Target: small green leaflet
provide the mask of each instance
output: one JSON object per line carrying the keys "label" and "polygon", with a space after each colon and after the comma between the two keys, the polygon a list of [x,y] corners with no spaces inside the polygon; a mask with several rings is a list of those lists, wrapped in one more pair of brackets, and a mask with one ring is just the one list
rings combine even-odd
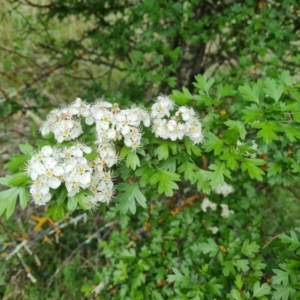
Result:
{"label": "small green leaflet", "polygon": [[245,83],[244,86],[240,86],[238,89],[241,93],[244,99],[259,104],[259,87],[258,85],[254,85],[252,88],[249,84]]}
{"label": "small green leaflet", "polygon": [[30,199],[29,192],[27,187],[19,187],[19,197],[20,205],[23,210],[25,209]]}
{"label": "small green leaflet", "polygon": [[27,156],[29,157],[32,156],[33,153],[35,152],[33,147],[27,142],[24,144],[19,144],[18,146],[21,152]]}
{"label": "small green leaflet", "polygon": [[224,123],[224,124],[229,127],[229,128],[237,131],[242,141],[243,139],[244,141],[246,134],[246,132],[244,124],[241,122],[239,121],[229,120]]}
{"label": "small green leaflet", "polygon": [[30,179],[25,172],[21,172],[23,173],[17,173],[12,175],[10,181],[8,182],[10,186],[16,186],[27,185],[30,181]]}
{"label": "small green leaflet", "polygon": [[211,174],[211,180],[210,184],[213,191],[214,190],[220,185],[224,184],[224,175],[228,178],[229,178],[230,180],[231,176],[229,169],[226,168],[225,163],[221,162],[223,163],[214,164],[210,165],[209,168],[210,170],[214,170],[213,171]]}
{"label": "small green leaflet", "polygon": [[264,91],[268,96],[275,100],[277,103],[282,95],[284,88],[282,84],[279,84],[277,85],[275,80],[270,78],[266,78],[264,81],[265,86]]}
{"label": "small green leaflet", "polygon": [[189,101],[193,99],[193,95],[191,94],[187,88],[183,87],[183,89],[182,87],[183,93],[179,91],[175,90],[172,90],[172,95],[169,97],[174,100],[176,104],[180,105],[184,105],[188,103]]}
{"label": "small green leaflet", "polygon": [[168,141],[163,141],[161,145],[158,146],[155,150],[155,154],[158,158],[160,160],[166,160],[169,156],[169,151],[171,150],[173,155],[177,153],[177,144],[174,142],[170,141],[166,140]]}
{"label": "small green leaflet", "polygon": [[245,240],[242,246],[241,253],[250,258],[256,257],[255,256],[255,254],[258,253],[260,248],[258,244],[254,241],[251,243],[249,243],[249,240]]}
{"label": "small green leaflet", "polygon": [[214,78],[209,78],[211,79],[207,80],[207,76],[205,75],[196,75],[195,78],[197,82],[194,82],[193,85],[197,88],[206,92],[207,96],[209,93],[209,91],[212,86],[214,83]]}
{"label": "small green leaflet", "polygon": [[210,171],[199,169],[195,174],[197,182],[197,190],[200,191],[205,192],[203,193],[209,194],[211,190],[210,185],[211,174],[212,172]]}
{"label": "small green leaflet", "polygon": [[252,123],[255,121],[259,120],[259,121],[263,120],[263,113],[262,109],[255,104],[250,105],[252,106],[247,106],[246,108],[242,110],[242,113],[245,115],[241,118],[247,123]]}
{"label": "small green leaflet", "polygon": [[214,155],[218,155],[222,152],[224,144],[222,140],[221,140],[211,132],[206,132],[208,133],[205,133],[206,138],[204,143],[203,146],[204,148],[207,152],[214,151]]}
{"label": "small green leaflet", "polygon": [[274,123],[266,121],[267,122],[263,122],[252,124],[253,127],[256,128],[260,129],[257,134],[258,137],[262,137],[265,143],[269,144],[270,143],[274,140],[278,140],[278,137],[275,131],[279,131],[278,132],[282,131],[281,127]]}
{"label": "small green leaflet", "polygon": [[264,165],[265,163],[265,161],[261,159],[256,159],[244,158],[243,163],[242,161],[241,167],[242,171],[248,171],[248,173],[251,179],[256,179],[260,181],[264,180],[263,179],[262,175],[264,175],[264,171],[257,167],[257,166]]}
{"label": "small green leaflet", "polygon": [[209,257],[214,257],[217,255],[219,251],[219,247],[212,238],[208,238],[207,241],[207,243],[203,242],[203,243],[196,244],[192,246],[191,247],[192,250],[196,252],[200,252],[199,251],[205,254],[209,254]]}
{"label": "small green leaflet", "polygon": [[230,169],[231,170],[237,169],[239,166],[238,160],[239,161],[243,159],[243,157],[241,155],[233,152],[229,152],[229,153],[224,154],[220,156],[220,159],[225,161],[226,165],[226,167]]}
{"label": "small green leaflet", "polygon": [[263,296],[267,295],[271,293],[271,287],[266,283],[262,283],[264,284],[260,285],[260,282],[257,281],[254,285],[253,290],[253,297],[252,295],[251,299],[255,298],[259,298]]}
{"label": "small green leaflet", "polygon": [[23,155],[15,155],[11,157],[10,156],[10,161],[8,162],[4,165],[4,169],[8,170],[12,172],[23,169],[28,159],[29,158]]}
{"label": "small green leaflet", "polygon": [[238,290],[242,290],[242,288],[244,284],[242,277],[238,274],[237,276],[236,274],[235,280],[234,282],[236,286],[238,289]]}
{"label": "small green leaflet", "polygon": [[150,178],[154,173],[154,172],[148,163],[146,164],[140,168],[136,170],[135,175],[137,176],[141,176],[140,181],[140,186],[143,187],[149,184]]}
{"label": "small green leaflet", "polygon": [[294,142],[298,139],[300,139],[300,131],[299,127],[298,127],[291,125],[282,125],[282,128],[287,137],[290,141],[290,142]]}
{"label": "small green leaflet", "polygon": [[163,193],[167,196],[171,196],[173,195],[173,191],[174,189],[178,189],[178,186],[175,181],[180,181],[180,175],[177,174],[172,172],[160,169],[158,169],[156,173],[151,176],[150,181],[150,185],[154,185],[158,183],[158,190],[159,194]]}
{"label": "small green leaflet", "polygon": [[[273,271],[276,275],[275,274],[272,278],[272,285],[281,285],[286,286],[290,283],[289,282],[290,271],[286,270],[276,269],[273,269]],[[286,269],[286,265],[285,268]]]}
{"label": "small green leaflet", "polygon": [[294,78],[290,75],[290,71],[286,70],[284,70],[279,76],[278,78],[280,82],[281,82],[285,85],[290,86],[292,86],[294,82]]}
{"label": "small green leaflet", "polygon": [[7,220],[13,213],[15,208],[17,198],[19,197],[20,203],[23,210],[26,206],[29,200],[29,196],[28,191],[26,187],[11,187],[10,189],[6,190],[0,192],[0,217],[4,212],[6,209],[6,216]]}
{"label": "small green leaflet", "polygon": [[167,276],[167,281],[171,283],[171,282],[180,283],[184,281],[186,277],[185,275],[181,274],[179,270],[176,268],[172,268],[173,273],[174,271],[174,275],[172,274]]}
{"label": "small green leaflet", "polygon": [[230,293],[230,297],[231,296],[233,300],[243,300],[243,299],[239,291],[235,289],[232,289]]}
{"label": "small green leaflet", "polygon": [[139,168],[140,164],[140,161],[138,155],[134,152],[128,147],[124,146],[122,149],[121,154],[120,152],[120,157],[124,159],[126,158],[126,167],[130,167],[133,170],[135,170],[138,165]]}
{"label": "small green leaflet", "polygon": [[222,86],[224,85],[220,84],[217,87],[217,97],[218,99],[230,96],[234,96],[237,92],[234,88],[228,85]]}
{"label": "small green leaflet", "polygon": [[64,208],[63,206],[58,204],[59,203],[56,203],[53,205],[47,210],[46,215],[47,217],[51,217],[54,221],[60,220],[64,220],[65,216],[64,213]]}
{"label": "small green leaflet", "polygon": [[233,263],[230,259],[230,261],[224,261],[221,263],[223,267],[223,268],[222,272],[225,277],[228,277],[231,273],[234,277],[236,275],[236,271],[234,267]]}
{"label": "small green leaflet", "polygon": [[191,157],[192,153],[196,156],[200,156],[201,154],[201,149],[199,145],[194,145],[190,138],[186,137],[183,138],[185,139],[183,139],[187,154],[188,153]]}
{"label": "small green leaflet", "polygon": [[184,179],[191,182],[192,184],[195,180],[195,171],[197,171],[199,169],[195,164],[188,161],[189,160],[184,160],[182,164],[179,166],[178,171],[180,173],[184,173]]}
{"label": "small green leaflet", "polygon": [[271,177],[282,173],[282,169],[280,164],[271,162],[266,165],[268,166],[267,173],[267,177]]}
{"label": "small green leaflet", "polygon": [[233,265],[236,267],[239,272],[247,272],[249,269],[249,261],[246,259],[234,259],[233,261]]}
{"label": "small green leaflet", "polygon": [[296,292],[297,291],[293,288],[289,286],[281,286],[273,285],[273,289],[274,287],[276,291],[273,291],[272,296],[272,300],[288,300],[293,299],[292,297]]}
{"label": "small green leaflet", "polygon": [[133,215],[136,211],[136,201],[144,208],[146,208],[146,199],[142,192],[140,191],[139,187],[138,182],[134,182],[136,183],[131,183],[129,184],[125,183],[121,183],[116,186],[116,187],[119,192],[119,193],[116,198],[116,199],[119,203],[119,208],[123,214],[126,214],[129,209]]}

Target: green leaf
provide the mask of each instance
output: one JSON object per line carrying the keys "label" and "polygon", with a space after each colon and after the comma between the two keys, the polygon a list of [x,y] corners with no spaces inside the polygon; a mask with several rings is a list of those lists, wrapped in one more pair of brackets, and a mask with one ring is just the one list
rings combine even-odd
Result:
{"label": "green leaf", "polygon": [[191,142],[190,138],[184,137],[184,139],[183,139],[186,150],[186,152],[190,155],[192,155],[192,152],[196,157],[197,155],[197,157],[201,155],[201,149],[199,145],[194,145],[192,141]]}
{"label": "green leaf", "polygon": [[243,163],[242,161],[241,167],[242,171],[247,171],[251,179],[256,179],[260,181],[264,180],[263,179],[262,175],[264,175],[264,171],[257,167],[257,166],[265,164],[265,161],[261,159],[256,159],[244,158]]}
{"label": "green leaf", "polygon": [[117,190],[118,188],[119,193],[116,198],[116,199],[119,203],[119,208],[124,215],[129,209],[133,215],[136,211],[136,201],[144,208],[146,208],[146,199],[145,197],[140,190],[137,182],[131,184],[121,183],[117,185]]}
{"label": "green leaf", "polygon": [[172,282],[179,283],[183,282],[186,278],[186,276],[181,274],[179,270],[176,268],[172,268],[172,269],[174,273],[174,274],[169,275],[167,276],[167,280],[170,284]]}
{"label": "green leaf", "polygon": [[172,90],[172,95],[169,97],[174,100],[176,104],[180,105],[184,105],[188,103],[189,101],[193,99],[193,95],[191,94],[187,88],[183,87],[183,89],[182,87],[183,93],[179,91],[175,90]]}
{"label": "green leaf", "polygon": [[92,153],[84,153],[84,155],[83,155],[87,160],[91,160],[92,161],[96,159],[98,156],[99,158],[99,154],[95,152],[90,152]]}
{"label": "green leaf", "polygon": [[255,128],[259,128],[260,129],[257,134],[258,137],[262,137],[264,141],[268,144],[272,142],[274,140],[278,140],[278,137],[275,131],[279,131],[278,132],[282,131],[281,127],[278,125],[274,123],[266,121],[267,122],[262,122],[253,124],[251,125]]}
{"label": "green leaf", "polygon": [[284,70],[278,77],[279,81],[283,83],[284,85],[288,86],[292,86],[294,82],[294,78],[291,76],[290,75],[290,71],[286,70]]}
{"label": "green leaf", "polygon": [[264,284],[260,285],[260,282],[257,281],[254,285],[253,290],[253,294],[252,298],[259,298],[263,296],[267,295],[271,293],[271,289],[269,285],[266,283],[262,283]]}
{"label": "green leaf", "polygon": [[247,106],[246,108],[242,110],[242,113],[245,115],[241,118],[247,123],[252,123],[256,121],[262,121],[263,119],[264,114],[261,108],[255,104],[250,105],[252,106]]}
{"label": "green leaf", "polygon": [[54,221],[60,220],[64,220],[65,219],[64,210],[63,206],[58,204],[59,203],[56,203],[53,205],[47,210],[46,215],[47,217],[51,217]]}
{"label": "green leaf", "polygon": [[232,96],[236,95],[237,92],[232,86],[228,85],[222,86],[224,85],[220,84],[217,87],[217,97],[218,99],[230,96]]}
{"label": "green leaf", "polygon": [[211,79],[207,80],[207,76],[205,75],[196,75],[195,78],[197,82],[195,83],[194,81],[193,85],[197,88],[206,92],[207,96],[209,93],[209,91],[210,89],[214,83],[214,78],[209,78]]}
{"label": "green leaf", "polygon": [[222,264],[223,268],[222,272],[225,277],[228,277],[231,273],[234,277],[236,275],[236,271],[233,264],[233,261],[229,260],[231,261],[223,261]]}
{"label": "green leaf", "polygon": [[209,168],[210,170],[214,170],[211,174],[211,180],[210,184],[213,191],[214,190],[220,185],[224,184],[224,174],[227,178],[231,178],[231,176],[230,171],[226,168],[225,163],[221,162],[223,163],[216,164],[218,165],[214,164],[210,165]]}
{"label": "green leaf", "polygon": [[239,274],[235,277],[235,281],[234,282],[236,286],[238,289],[238,290],[242,290],[244,283],[242,278]]}
{"label": "green leaf", "polygon": [[255,256],[255,254],[258,253],[260,248],[258,244],[254,241],[251,243],[249,243],[249,240],[245,240],[242,246],[241,253],[250,258],[256,257]]}
{"label": "green leaf", "polygon": [[212,238],[208,238],[206,244],[205,242],[194,245],[190,248],[194,251],[199,251],[205,254],[209,254],[209,257],[214,257],[218,254],[219,250],[219,247]]}
{"label": "green leaf", "polygon": [[273,287],[274,287],[276,291],[273,291],[272,295],[272,299],[275,300],[289,300],[293,299],[292,296],[296,291],[296,290],[289,286],[278,286],[274,285]]}
{"label": "green leaf", "polygon": [[7,175],[4,177],[0,178],[0,184],[5,186],[10,187],[11,185],[9,183],[10,179],[11,181],[12,175]]}
{"label": "green leaf", "polygon": [[274,102],[278,102],[283,92],[284,88],[282,84],[279,84],[277,85],[275,80],[270,78],[266,78],[264,82],[265,86],[264,92],[273,99],[276,101]]}
{"label": "green leaf", "polygon": [[2,202],[1,209],[1,213],[3,213],[6,208],[6,218],[8,219],[13,213],[15,208],[17,197],[18,197],[19,189],[18,187],[13,187],[9,189],[1,192],[0,193],[0,202]]}
{"label": "green leaf", "polygon": [[28,188],[26,187],[19,187],[18,191],[19,195],[19,199],[21,208],[24,210],[26,207],[30,199],[29,194]]}
{"label": "green leaf", "polygon": [[280,285],[287,286],[289,284],[289,280],[290,272],[286,270],[277,269],[273,269],[273,271],[276,275],[275,274],[272,278],[272,285]]}
{"label": "green leaf", "polygon": [[20,189],[23,189],[19,187],[13,187],[11,188],[0,192],[0,217],[4,212],[6,209],[6,216],[7,220],[13,213],[15,208],[17,198],[19,195]]}
{"label": "green leaf", "polygon": [[195,174],[197,182],[197,189],[198,191],[202,191],[204,193],[209,194],[211,189],[210,188],[211,171],[210,171],[199,169]]}
{"label": "green leaf", "polygon": [[79,201],[79,197],[80,197],[79,193],[77,194],[76,195],[72,197],[68,197],[67,206],[68,210],[72,212],[77,208],[77,205]]}
{"label": "green leaf", "polygon": [[10,181],[8,183],[12,186],[17,186],[26,185],[30,182],[30,178],[28,176],[24,171],[23,173],[19,173],[15,174],[12,175]]}
{"label": "green leaf", "polygon": [[268,166],[267,173],[267,177],[276,176],[277,174],[281,174],[282,173],[282,169],[280,164],[271,162],[266,165]]}
{"label": "green leaf", "polygon": [[243,123],[239,121],[227,120],[229,121],[224,122],[225,125],[229,127],[229,128],[237,131],[240,136],[241,140],[245,140],[244,139],[246,135],[246,132],[245,127]]}
{"label": "green leaf", "polygon": [[197,171],[199,169],[195,164],[190,162],[187,160],[185,160],[178,168],[178,172],[180,173],[184,173],[184,179],[193,183],[195,180],[195,175],[196,177],[195,171]]}
{"label": "green leaf", "polygon": [[63,203],[67,196],[68,192],[64,186],[63,186],[59,189],[58,189],[55,195],[54,199],[57,204],[60,205]]}
{"label": "green leaf", "polygon": [[126,158],[126,167],[130,167],[133,170],[135,170],[138,165],[139,168],[140,164],[140,161],[138,155],[134,152],[128,147],[124,146],[122,149],[121,154],[120,152],[120,157],[124,159]]}
{"label": "green leaf", "polygon": [[239,161],[243,159],[243,157],[241,155],[233,152],[229,152],[229,153],[224,154],[220,156],[220,159],[225,161],[226,163],[226,167],[227,167],[231,170],[237,169],[239,166],[238,160]]}
{"label": "green leaf", "polygon": [[300,128],[290,124],[288,125],[282,125],[282,128],[287,137],[290,141],[290,142],[294,142],[298,139],[300,139]]}
{"label": "green leaf", "polygon": [[206,138],[204,143],[203,146],[207,152],[214,151],[214,155],[218,155],[222,152],[224,144],[222,140],[221,140],[216,136],[212,133],[210,132],[208,132],[204,135],[206,135]]}
{"label": "green leaf", "polygon": [[34,154],[35,151],[33,147],[27,142],[24,144],[19,144],[18,146],[21,152],[27,156],[30,157]]}
{"label": "green leaf", "polygon": [[160,160],[166,160],[169,156],[169,149],[171,150],[173,154],[176,154],[177,152],[177,145],[175,142],[169,141],[163,141],[162,144],[155,149],[155,155],[159,157],[157,158]]}
{"label": "green leaf", "polygon": [[246,273],[249,269],[249,261],[245,259],[235,259],[234,258],[233,263],[236,267],[239,272],[241,271]]}
{"label": "green leaf", "polygon": [[244,99],[259,104],[259,87],[258,85],[254,85],[252,88],[249,84],[245,83],[244,86],[240,86],[238,89],[241,93]]}
{"label": "green leaf", "polygon": [[145,187],[143,186],[149,185],[151,176],[155,173],[154,172],[150,166],[151,165],[147,164],[136,170],[135,175],[137,176],[141,176],[140,181],[140,186]]}
{"label": "green leaf", "polygon": [[233,289],[232,291],[231,289],[230,296],[231,296],[233,300],[243,300],[243,299],[239,291],[235,289]]}
{"label": "green leaf", "polygon": [[173,195],[173,191],[174,189],[178,189],[178,185],[174,182],[176,181],[180,181],[180,177],[178,174],[160,169],[158,169],[156,173],[151,176],[150,180],[150,184],[153,185],[158,183],[158,190],[159,194],[165,193],[166,196],[171,196]]}
{"label": "green leaf", "polygon": [[26,156],[22,155],[15,155],[11,157],[10,156],[10,161],[8,162],[4,165],[4,169],[8,170],[12,172],[23,169],[28,159]]}

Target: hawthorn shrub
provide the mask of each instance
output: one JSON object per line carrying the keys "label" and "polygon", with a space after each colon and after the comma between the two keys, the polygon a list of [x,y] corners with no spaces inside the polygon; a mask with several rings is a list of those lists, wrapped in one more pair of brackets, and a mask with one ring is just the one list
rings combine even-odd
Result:
{"label": "hawthorn shrub", "polygon": [[[117,224],[99,244],[102,267],[88,282],[83,282],[81,290],[87,298],[112,299],[259,299],[298,299],[300,295],[299,274],[299,233],[292,219],[290,223],[292,229],[282,226],[282,219],[288,211],[288,198],[299,199],[300,151],[299,147],[300,99],[299,86],[286,70],[276,77],[263,79],[238,86],[215,83],[215,79],[200,75],[196,76],[193,91],[184,88],[180,91],[174,90],[170,96],[160,96],[150,108],[134,106],[126,108],[100,99],[89,105],[79,98],[69,106],[51,111],[39,130],[44,137],[35,148],[28,143],[19,145],[23,155],[14,155],[4,167],[12,173],[0,180],[6,189],[0,193],[0,212],[8,218],[13,214],[17,199],[24,210],[30,199],[37,205],[47,205],[46,216],[56,220],[62,219],[77,210],[103,214],[107,224]],[[275,203],[279,203],[282,214],[267,210]]]}

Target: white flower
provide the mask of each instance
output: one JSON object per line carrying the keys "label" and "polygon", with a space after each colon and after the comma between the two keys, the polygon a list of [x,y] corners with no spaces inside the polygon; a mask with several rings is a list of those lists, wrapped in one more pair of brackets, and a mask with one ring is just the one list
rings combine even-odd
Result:
{"label": "white flower", "polygon": [[226,197],[235,190],[233,188],[232,186],[227,184],[227,183],[222,184],[224,185],[220,185],[216,188],[215,192],[218,194],[222,194],[225,198]]}
{"label": "white flower", "polygon": [[219,205],[222,207],[221,215],[223,218],[227,218],[231,215],[235,213],[234,212],[233,210],[229,210],[229,208],[227,204],[223,204]]}
{"label": "white flower", "polygon": [[180,112],[181,116],[184,121],[188,121],[194,117],[195,116],[195,112],[192,108],[188,108],[184,106],[183,106],[178,109],[178,112]]}
{"label": "white flower", "polygon": [[219,230],[219,228],[215,226],[213,227],[209,227],[206,229],[210,230],[213,234],[216,234]]}
{"label": "white flower", "polygon": [[211,208],[212,210],[216,210],[217,206],[217,204],[212,202],[207,198],[204,198],[201,205],[201,209],[205,212],[207,212],[207,208]]}

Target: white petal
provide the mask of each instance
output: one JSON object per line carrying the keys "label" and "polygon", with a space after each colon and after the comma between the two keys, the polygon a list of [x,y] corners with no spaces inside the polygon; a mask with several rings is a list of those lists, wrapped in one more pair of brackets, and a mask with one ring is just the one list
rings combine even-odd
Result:
{"label": "white petal", "polygon": [[57,177],[53,177],[49,179],[48,182],[49,187],[54,188],[52,189],[56,189],[60,186],[61,182]]}
{"label": "white petal", "polygon": [[55,166],[53,170],[53,174],[56,176],[60,176],[64,174],[64,168],[61,166]]}
{"label": "white petal", "polygon": [[47,157],[52,155],[53,151],[51,147],[49,146],[44,146],[43,148],[42,146],[41,152],[43,156]]}

